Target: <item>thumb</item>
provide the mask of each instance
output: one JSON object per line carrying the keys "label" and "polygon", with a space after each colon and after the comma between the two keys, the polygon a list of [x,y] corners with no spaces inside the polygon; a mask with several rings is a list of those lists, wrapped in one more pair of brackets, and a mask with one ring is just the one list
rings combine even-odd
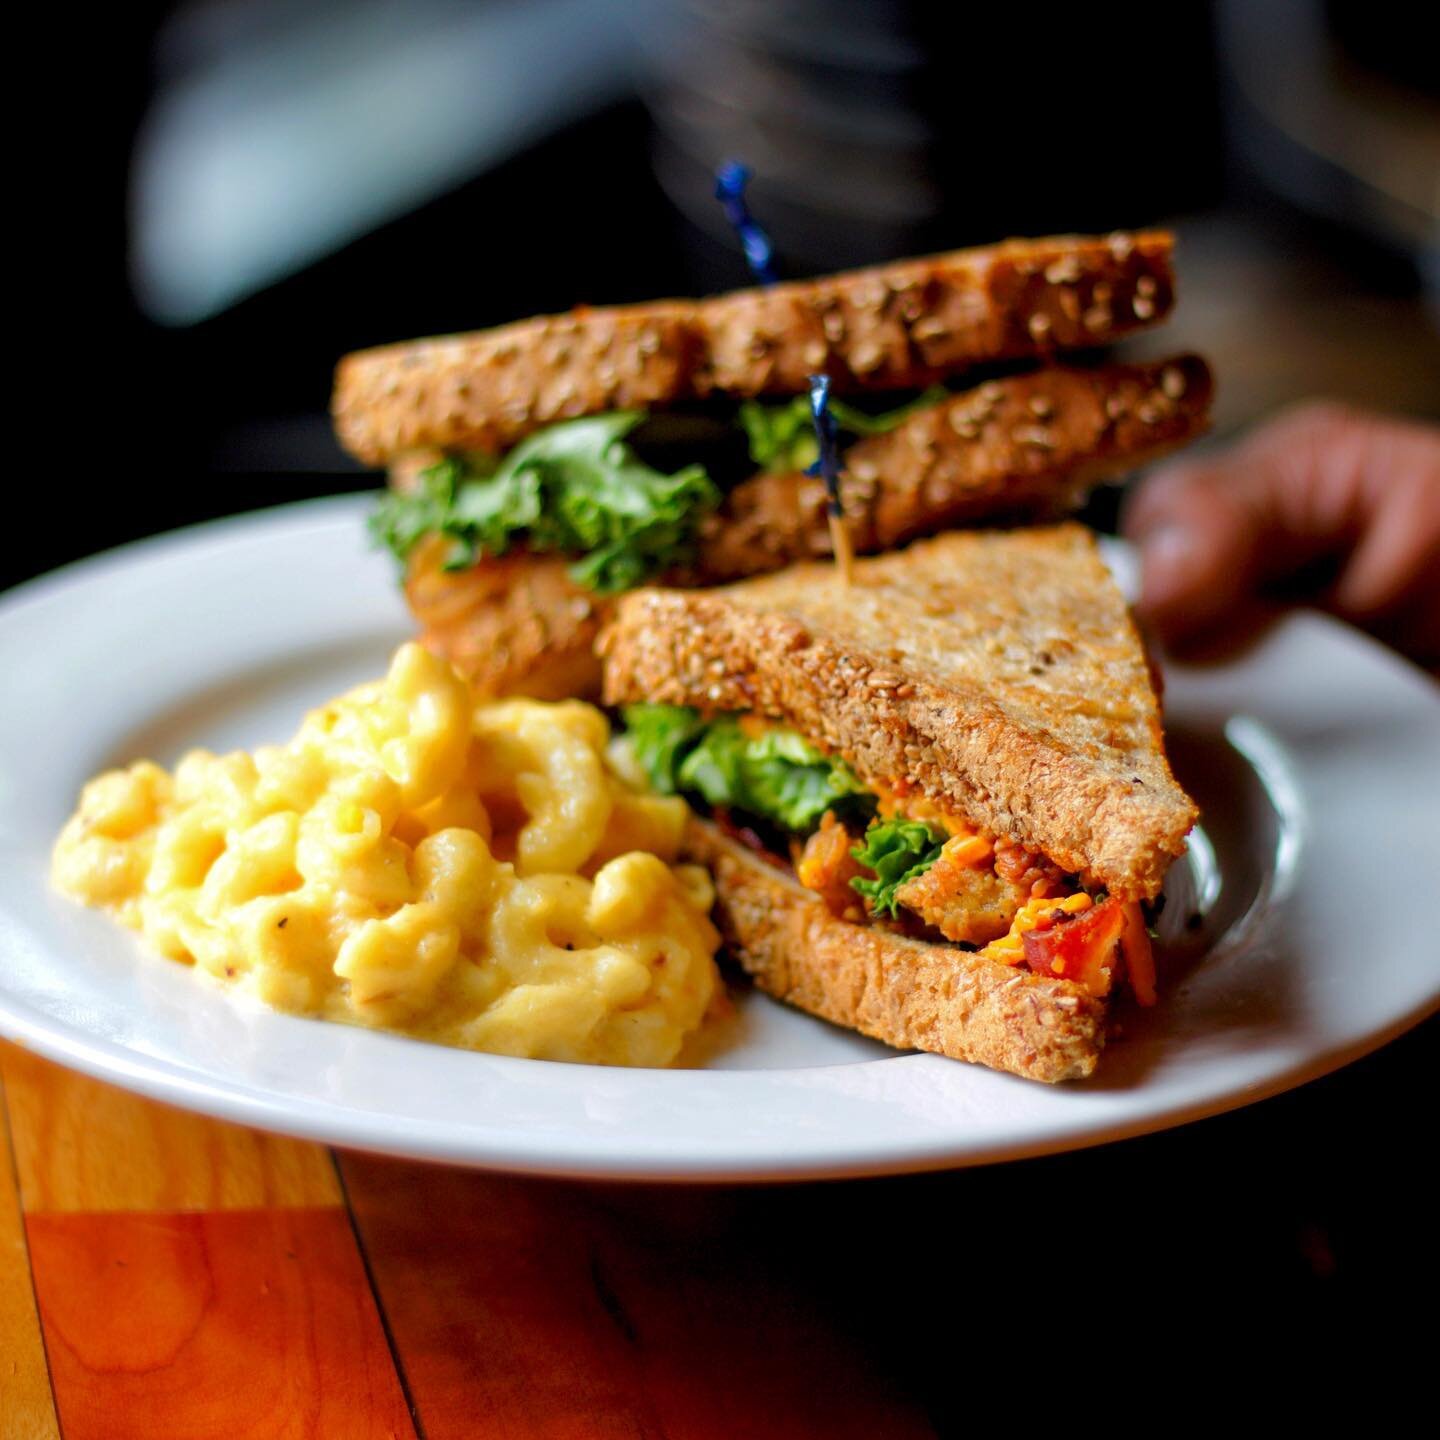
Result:
{"label": "thumb", "polygon": [[1227,617],[1253,588],[1257,569],[1258,519],[1253,505],[1228,474],[1201,462],[1175,463],[1150,475],[1126,507],[1123,524],[1126,535],[1138,546],[1141,566],[1141,590],[1137,609],[1172,644],[1193,636]]}

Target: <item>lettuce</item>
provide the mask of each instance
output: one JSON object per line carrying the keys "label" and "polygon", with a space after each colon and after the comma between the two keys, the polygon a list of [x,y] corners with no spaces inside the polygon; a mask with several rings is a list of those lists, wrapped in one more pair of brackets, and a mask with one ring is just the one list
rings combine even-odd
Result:
{"label": "lettuce", "polygon": [[574,581],[603,595],[630,589],[688,558],[698,520],[720,503],[720,493],[701,465],[690,465],[668,477],[643,463],[623,439],[645,418],[641,411],[621,411],[551,425],[526,439],[488,472],[479,464],[450,457],[422,473],[418,486],[410,494],[386,493],[371,518],[371,535],[403,561],[423,535],[441,534],[451,541],[444,568],[465,569],[482,555],[501,556],[517,543],[537,552],[556,552],[578,557],[569,570]]}
{"label": "lettuce", "polygon": [[627,706],[621,714],[636,758],[656,789],[668,794],[682,791],[700,795],[711,806],[735,810],[762,819],[787,831],[802,833],[814,828],[827,809],[866,814],[873,812],[874,799],[845,763],[822,753],[794,731],[770,726],[757,735],[746,735],[736,716],[726,714],[707,721],[692,709],[654,705]]}
{"label": "lettuce", "polygon": [[872,824],[866,832],[863,843],[850,851],[854,859],[874,872],[876,879],[854,878],[850,885],[869,901],[874,914],[897,918],[899,906],[895,893],[902,885],[924,873],[939,857],[945,839],[944,835],[925,824],[897,817]]}
{"label": "lettuce", "polygon": [[[818,457],[809,398],[798,397],[777,405],[748,401],[739,406],[738,419],[748,438],[750,458],[761,470],[787,472],[810,469]],[[833,399],[828,404],[840,433],[862,438],[889,432],[918,410],[936,404],[950,393],[942,386],[932,386],[907,405],[875,415]]]}
{"label": "lettuce", "polygon": [[684,755],[704,733],[707,724],[694,709],[658,704],[636,704],[622,708],[622,717],[634,757],[655,790],[663,794],[674,794],[679,790],[678,769]]}

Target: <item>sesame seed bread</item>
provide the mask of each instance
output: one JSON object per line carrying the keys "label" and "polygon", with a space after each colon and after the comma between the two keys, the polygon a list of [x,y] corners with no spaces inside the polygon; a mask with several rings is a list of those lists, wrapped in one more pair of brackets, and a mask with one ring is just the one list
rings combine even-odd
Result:
{"label": "sesame seed bread", "polygon": [[[912,414],[891,432],[859,440],[845,453],[841,488],[852,542],[857,554],[880,551],[951,526],[1007,515],[1062,514],[1092,486],[1186,444],[1205,430],[1214,390],[1210,370],[1197,355],[1151,364],[1113,364],[1087,370],[1050,366],[984,384]],[[803,473],[761,473],[741,483],[702,525],[697,566],[699,578],[708,583],[739,579],[832,553],[824,481]]]}
{"label": "sesame seed bread", "polygon": [[814,563],[709,591],[643,590],[621,597],[600,640],[606,703],[655,702],[774,716],[848,762],[865,783],[904,794],[915,790],[988,832],[1038,851],[1085,882],[1129,899],[1154,898],[1198,813],[1165,762],[1159,707],[1139,635],[1088,529],[1065,524],[1014,531],[955,532],[855,564],[854,583],[845,587],[833,565]]}
{"label": "sesame seed bread", "polygon": [[553,421],[613,409],[683,402],[718,393],[740,398],[801,392],[810,373],[830,373],[836,393],[921,386],[971,364],[1102,345],[1164,317],[1173,304],[1172,237],[1161,231],[1140,234],[1019,240],[698,301],[669,300],[631,307],[582,309],[477,333],[421,340],[357,352],[340,360],[331,408],[340,442],[365,464],[381,465],[414,449],[501,451]]}
{"label": "sesame seed bread", "polygon": [[1104,1044],[1107,1003],[1071,981],[1013,968],[956,947],[909,938],[874,925],[855,925],[834,916],[821,898],[705,822],[694,817],[686,830],[685,857],[708,867],[717,887],[714,917],[729,953],[766,993],[817,1016],[901,1048],[916,1048],[1048,1083],[1084,1078],[1093,1072]]}
{"label": "sesame seed bread", "polygon": [[332,400],[332,418],[340,443],[363,463],[379,465],[418,449],[504,451],[547,423],[593,413],[669,403],[692,393],[690,379],[700,361],[692,302],[666,301],[628,308],[580,309],[561,316],[542,317],[478,333],[419,340],[352,353],[338,363]]}
{"label": "sesame seed bread", "polygon": [[703,361],[695,379],[697,391],[747,396],[804,391],[809,374],[824,371],[836,392],[922,386],[972,364],[1098,346],[1164,318],[1174,304],[1173,236],[1163,231],[1096,237],[1067,236],[1009,240],[996,245],[907,260],[821,279],[745,290],[699,304]]}
{"label": "sesame seed bread", "polygon": [[[910,417],[891,433],[859,441],[848,451],[842,484],[848,520],[857,553],[877,551],[947,526],[1003,514],[1053,514],[1068,507],[1089,486],[1186,442],[1204,428],[1213,387],[1208,369],[1196,356],[1153,364],[1074,369],[1049,366],[982,385]],[[525,693],[544,698],[597,695],[601,672],[593,644],[612,603],[568,579],[562,558],[514,553],[454,573],[443,570],[444,544],[427,540],[411,555],[406,593],[429,647],[448,658],[485,694]],[[738,485],[702,524],[693,572],[669,577],[671,583],[716,584],[774,570],[792,562],[830,555],[831,543],[823,481],[798,473],[761,473]],[[411,467],[395,466],[391,483],[403,489]]]}

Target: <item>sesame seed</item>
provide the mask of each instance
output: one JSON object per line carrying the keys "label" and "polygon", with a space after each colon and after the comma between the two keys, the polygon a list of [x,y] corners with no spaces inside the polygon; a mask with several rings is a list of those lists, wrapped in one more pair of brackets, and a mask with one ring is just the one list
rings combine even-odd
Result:
{"label": "sesame seed", "polygon": [[1110,311],[1107,306],[1097,304],[1085,312],[1082,321],[1084,328],[1094,334],[1109,328],[1111,319]]}
{"label": "sesame seed", "polygon": [[851,368],[860,373],[866,373],[879,367],[883,359],[883,351],[879,345],[871,342],[866,342],[856,347],[851,357]]}
{"label": "sesame seed", "polygon": [[1105,410],[1108,417],[1112,420],[1117,420],[1128,413],[1128,403],[1121,397],[1116,395],[1108,398],[1105,403]]}
{"label": "sesame seed", "polygon": [[1141,296],[1153,297],[1158,287],[1154,277],[1147,275],[1141,275],[1136,282],[1136,290]]}
{"label": "sesame seed", "polygon": [[1049,332],[1051,328],[1051,322],[1048,316],[1040,313],[1030,315],[1028,322],[1028,329],[1031,337],[1037,341],[1042,340]]}
{"label": "sesame seed", "polygon": [[1048,419],[1053,413],[1053,404],[1048,396],[1038,394],[1031,397],[1028,403],[1030,411],[1039,419]]}
{"label": "sesame seed", "polygon": [[1055,444],[1053,437],[1049,431],[1040,426],[1018,426],[1012,433],[1012,437],[1017,443],[1040,449],[1053,449]]}
{"label": "sesame seed", "polygon": [[1177,400],[1185,394],[1186,388],[1186,381],[1184,375],[1177,367],[1166,367],[1161,376],[1161,387],[1165,395],[1171,399]]}
{"label": "sesame seed", "polygon": [[923,341],[944,337],[949,333],[948,328],[942,321],[935,317],[927,317],[914,325],[911,332],[915,339]]}
{"label": "sesame seed", "polygon": [[1155,306],[1152,300],[1137,294],[1132,301],[1132,308],[1136,317],[1141,320],[1147,320],[1155,314]]}
{"label": "sesame seed", "polygon": [[844,337],[845,331],[844,319],[839,313],[833,313],[826,314],[822,322],[822,327],[826,337],[832,343],[838,342]]}

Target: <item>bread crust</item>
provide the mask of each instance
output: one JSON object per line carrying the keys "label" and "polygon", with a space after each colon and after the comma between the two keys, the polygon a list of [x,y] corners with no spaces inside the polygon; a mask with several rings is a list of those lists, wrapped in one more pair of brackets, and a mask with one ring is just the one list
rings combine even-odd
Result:
{"label": "bread crust", "polygon": [[751,711],[778,718],[850,764],[865,782],[904,795],[913,789],[994,836],[1010,839],[1048,857],[1063,870],[1127,899],[1154,898],[1198,813],[1165,762],[1159,710],[1140,637],[1087,529],[1066,524],[1018,531],[956,532],[855,564],[855,584],[844,587],[832,565],[814,564],[708,591],[644,590],[621,597],[600,640],[607,703],[660,702],[715,711]]}
{"label": "bread crust", "polygon": [[345,356],[337,368],[332,406],[336,432],[345,448],[366,464],[380,465],[415,449],[500,451],[555,420],[614,409],[676,403],[720,393],[740,398],[801,391],[809,373],[829,372],[837,393],[924,385],[969,364],[1099,346],[1163,318],[1173,305],[1172,236],[1162,231],[1135,234],[1016,240],[699,301],[667,300],[632,307],[586,308],[485,331],[379,347]]}
{"label": "bread crust", "polygon": [[766,993],[817,1016],[901,1048],[919,1049],[1049,1083],[1085,1078],[1093,1072],[1104,1045],[1107,1002],[1073,982],[1006,966],[954,947],[915,940],[872,925],[856,925],[835,917],[818,897],[696,817],[687,829],[686,856],[710,869],[717,891],[715,918],[729,952]]}

